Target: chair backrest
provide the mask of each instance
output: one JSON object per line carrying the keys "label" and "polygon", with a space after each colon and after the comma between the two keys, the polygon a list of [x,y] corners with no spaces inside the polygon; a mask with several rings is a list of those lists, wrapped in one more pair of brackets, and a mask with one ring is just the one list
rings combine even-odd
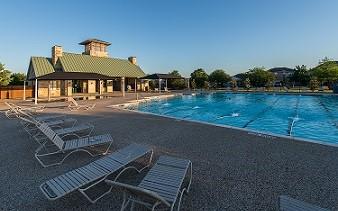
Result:
{"label": "chair backrest", "polygon": [[38,126],[38,127],[40,130],[42,132],[52,141],[54,138],[56,134],[47,124],[43,123]]}
{"label": "chair backrest", "polygon": [[6,105],[10,108],[8,109],[17,113],[17,110],[21,109],[21,107],[13,103],[9,102],[4,102],[5,104]]}
{"label": "chair backrest", "polygon": [[5,106],[6,105],[11,109],[13,109],[13,105],[10,103],[5,101],[4,104],[5,102]]}
{"label": "chair backrest", "polygon": [[56,134],[52,141],[53,141],[53,142],[59,149],[63,149],[64,145],[65,142],[61,139],[61,137]]}
{"label": "chair backrest", "polygon": [[63,149],[64,143],[64,141],[51,129],[48,125],[43,123],[44,124],[40,124],[38,128],[45,134],[43,135],[46,135],[49,139],[50,140],[60,149]]}
{"label": "chair backrest", "polygon": [[75,106],[79,106],[79,104],[73,99],[75,98],[70,97],[69,96],[68,101],[72,102]]}

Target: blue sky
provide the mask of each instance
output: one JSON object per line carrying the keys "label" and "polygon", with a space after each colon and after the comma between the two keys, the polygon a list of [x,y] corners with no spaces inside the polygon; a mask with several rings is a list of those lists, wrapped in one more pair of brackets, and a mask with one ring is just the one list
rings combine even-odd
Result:
{"label": "blue sky", "polygon": [[268,68],[276,66],[292,66],[304,64],[310,67],[316,65],[320,58],[326,56],[333,59],[338,59],[338,1],[334,0],[219,0],[139,0],[93,1],[67,0],[49,1],[35,0],[27,1],[9,0],[1,3],[0,22],[0,62],[5,63],[7,68],[15,72],[26,72],[30,56],[50,56],[51,46],[55,44],[63,46],[64,51],[81,53],[84,47],[77,44],[88,38],[98,38],[111,42],[109,53],[111,57],[126,58],[131,55],[137,56],[138,63],[146,73],[160,72],[165,73],[174,69],[178,70],[187,77],[194,69],[203,68],[208,72],[221,68],[232,74],[243,72],[255,66],[264,66]]}

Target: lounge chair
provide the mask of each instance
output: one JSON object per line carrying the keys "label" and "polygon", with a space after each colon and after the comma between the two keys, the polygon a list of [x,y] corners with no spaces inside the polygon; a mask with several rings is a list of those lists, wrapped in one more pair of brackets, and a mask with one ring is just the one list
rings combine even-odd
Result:
{"label": "lounge chair", "polygon": [[[66,127],[52,126],[51,127],[55,133],[61,137],[61,138],[73,136],[77,138],[89,137],[94,129],[94,125],[87,123],[84,124],[76,125],[70,127]],[[32,135],[33,138],[37,138],[40,136],[44,136],[44,134],[38,129],[40,128],[36,128],[36,131],[34,131],[35,133],[30,132],[29,134]]]}
{"label": "lounge chair", "polygon": [[81,105],[77,103],[74,99],[75,98],[69,97],[68,96],[68,100],[69,104],[68,107],[71,111],[75,111],[81,109],[88,110],[92,110],[95,106],[97,104],[87,105]]}
{"label": "lounge chair", "polygon": [[[136,169],[137,171],[141,171],[149,166],[151,162],[153,154],[153,150],[145,146],[134,144],[128,146],[101,158],[87,165],[77,169],[72,170],[64,174],[49,180],[40,185],[40,188],[43,194],[50,200],[56,200],[64,196],[77,190],[87,198],[92,203],[94,203],[107,194],[110,193],[112,188],[99,195],[93,196],[89,193],[91,188],[97,187],[98,184],[106,184],[103,182],[106,178],[111,177],[117,179],[121,176],[122,173],[129,169]],[[135,166],[139,164],[141,159],[145,160],[146,164],[139,167]]]}
{"label": "lounge chair", "polygon": [[[64,136],[68,136],[72,135],[75,136],[79,138],[89,136],[92,132],[94,128],[94,125],[87,123],[82,124],[78,125],[74,125],[74,124],[69,127],[62,127],[58,125],[55,125],[56,121],[57,120],[53,121],[49,121],[45,122],[45,124],[51,127],[57,135],[58,134],[62,139]],[[38,120],[37,122],[36,119],[46,119],[48,118],[31,118],[31,120],[26,119],[28,118],[22,118],[20,115],[18,118],[22,120],[22,123],[24,127],[27,125],[32,125],[30,126],[35,127],[35,129],[31,129],[29,131],[25,130],[31,135],[34,137],[38,137],[42,133],[39,133],[38,125],[41,124]],[[55,119],[65,116],[63,115],[55,115],[53,116],[49,116],[48,119],[56,118]],[[32,133],[33,130],[36,132]],[[63,120],[61,121],[65,121],[67,120]],[[82,134],[85,133],[85,135]],[[41,116],[44,117],[46,116]]]}
{"label": "lounge chair", "polygon": [[284,195],[280,195],[278,199],[278,210],[283,211],[329,211],[329,209],[325,209],[308,203],[294,199],[290,197]]}
{"label": "lounge chair", "polygon": [[69,128],[69,127],[72,128],[76,124],[77,120],[73,118],[58,119],[56,120],[43,122],[39,122],[34,119],[31,120],[33,121],[25,121],[27,118],[18,117],[22,120],[21,123],[26,132],[32,136],[39,134],[39,129],[37,128],[37,124],[44,124],[49,126],[49,127],[62,129]]}
{"label": "lounge chair", "polygon": [[[59,165],[63,163],[65,159],[75,152],[81,151],[86,152],[93,157],[97,154],[106,154],[110,148],[112,144],[113,140],[110,134],[92,136],[90,137],[86,137],[75,139],[67,140],[65,141],[46,124],[39,124],[38,128],[48,139],[49,141],[41,142],[38,140],[42,145],[36,150],[35,157],[43,167],[47,167],[57,165]],[[51,156],[51,155],[64,154],[65,156],[59,162],[55,162],[50,164],[45,164],[40,158]],[[94,151],[93,147],[101,146],[102,145],[108,145],[104,151],[96,151],[99,153],[94,154],[88,150]],[[47,152],[40,155],[41,149],[45,149]],[[50,141],[51,145],[47,145]],[[49,148],[55,148],[52,150]]]}
{"label": "lounge chair", "polygon": [[35,135],[38,130],[37,128],[37,124],[41,124],[44,123],[51,127],[55,127],[62,128],[65,126],[70,127],[74,127],[77,121],[76,119],[72,118],[65,117],[64,115],[60,115],[40,116],[36,117],[29,113],[21,110],[17,110],[18,114],[17,115],[18,118],[22,120],[21,123],[26,131],[28,133],[33,136]]}
{"label": "lounge chair", "polygon": [[150,170],[138,186],[134,186],[110,180],[106,180],[106,183],[113,186],[121,188],[123,192],[123,201],[121,210],[125,210],[131,202],[131,211],[136,203],[143,205],[151,210],[155,210],[155,208],[161,209],[172,210],[177,206],[177,210],[180,210],[181,201],[184,193],[189,191],[191,183],[192,173],[192,165],[191,161],[167,156],[161,156],[154,166]]}
{"label": "lounge chair", "polygon": [[[16,105],[12,103],[6,102],[5,103],[10,109],[6,111],[6,115],[9,119],[10,118],[8,115],[17,117],[21,115],[27,116],[34,117],[35,120],[40,121],[49,121],[54,120],[60,118],[64,118],[65,116],[64,114],[46,115],[33,115],[32,110],[32,108],[23,108]],[[41,106],[41,108],[44,108],[44,106]],[[37,106],[36,108],[38,108]],[[36,113],[35,111],[34,113]]]}
{"label": "lounge chair", "polygon": [[24,106],[19,106],[13,103],[8,102],[4,102],[9,108],[5,113],[6,117],[10,119],[13,117],[16,117],[18,113],[18,110],[27,111],[34,111],[32,112],[43,111],[45,108],[45,106],[30,106],[32,107],[27,106],[23,107]]}

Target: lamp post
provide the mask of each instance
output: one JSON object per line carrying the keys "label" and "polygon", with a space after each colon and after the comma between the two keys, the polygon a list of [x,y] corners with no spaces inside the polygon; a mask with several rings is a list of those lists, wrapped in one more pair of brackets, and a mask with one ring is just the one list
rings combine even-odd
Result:
{"label": "lamp post", "polygon": [[35,79],[35,102],[34,102],[36,106],[38,103],[38,99],[37,101],[38,93],[38,81],[39,80]]}

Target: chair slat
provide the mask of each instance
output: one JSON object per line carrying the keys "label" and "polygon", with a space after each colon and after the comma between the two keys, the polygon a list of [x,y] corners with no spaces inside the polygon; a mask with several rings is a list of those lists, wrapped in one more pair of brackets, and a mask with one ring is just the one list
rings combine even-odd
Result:
{"label": "chair slat", "polygon": [[47,187],[51,189],[56,196],[59,196],[64,194],[64,191],[62,190],[58,190],[60,189],[56,187],[55,184],[54,180],[50,180],[46,182],[46,185],[49,186]]}
{"label": "chair slat", "polygon": [[134,161],[133,159],[136,159],[146,155],[148,153],[152,150],[149,148],[142,147],[142,150],[137,150],[138,154],[134,152],[137,151],[130,147],[125,147],[131,151],[125,150],[121,150],[127,154],[132,154],[134,157],[128,157],[123,164],[120,163],[115,160],[114,156],[121,158],[121,154],[119,151],[111,154],[93,162],[85,166],[75,169],[64,174],[47,181],[39,186],[40,188],[47,198],[51,200],[54,200],[82,187],[90,184],[107,175],[111,173],[118,172],[130,163]]}

